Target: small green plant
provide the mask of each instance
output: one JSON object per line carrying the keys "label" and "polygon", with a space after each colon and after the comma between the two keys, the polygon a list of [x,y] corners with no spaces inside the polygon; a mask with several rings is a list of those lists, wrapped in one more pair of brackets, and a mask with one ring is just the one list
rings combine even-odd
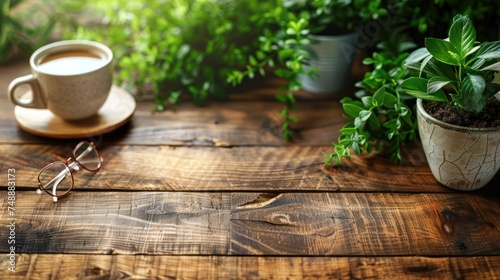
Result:
{"label": "small green plant", "polygon": [[342,158],[350,158],[351,150],[358,154],[365,152],[369,154],[376,150],[383,151],[388,154],[393,162],[401,161],[401,147],[405,144],[415,140],[416,136],[417,125],[414,119],[414,98],[407,95],[400,88],[400,84],[409,74],[409,70],[403,65],[408,55],[407,49],[413,47],[412,43],[405,41],[397,42],[398,47],[391,47],[403,53],[396,55],[390,52],[373,53],[372,57],[364,59],[363,63],[373,67],[373,71],[366,73],[362,81],[355,84],[362,89],[356,93],[356,99],[345,97],[341,101],[348,122],[340,131],[340,135],[337,142],[332,143],[334,149],[332,153],[326,154],[326,164],[340,165]]}
{"label": "small green plant", "polygon": [[291,127],[292,123],[296,123],[298,119],[291,115],[291,111],[296,110],[294,93],[301,88],[301,83],[299,79],[299,75],[309,75],[313,71],[305,71],[303,61],[307,54],[305,47],[309,44],[309,40],[306,36],[309,34],[308,23],[305,19],[299,18],[294,14],[289,12],[281,6],[278,6],[263,15],[262,18],[267,22],[259,39],[260,44],[258,49],[255,54],[250,55],[248,61],[250,62],[245,71],[239,70],[234,70],[228,77],[228,81],[234,85],[241,83],[244,78],[252,78],[257,72],[264,76],[266,72],[265,67],[271,66],[275,75],[286,80],[286,84],[280,87],[281,94],[276,95],[277,100],[281,102],[284,106],[281,112],[281,119],[283,123],[283,137],[287,140],[291,140],[293,133]]}
{"label": "small green plant", "polygon": [[500,85],[493,82],[495,72],[500,71],[500,41],[488,42],[477,44],[476,39],[476,32],[473,24],[468,16],[456,15],[448,33],[449,39],[425,38],[425,47],[414,51],[406,61],[408,67],[418,71],[418,77],[411,77],[405,80],[401,86],[409,94],[417,98],[430,101],[445,102],[456,113],[460,115],[465,111],[477,114],[482,111],[488,100],[500,90]]}

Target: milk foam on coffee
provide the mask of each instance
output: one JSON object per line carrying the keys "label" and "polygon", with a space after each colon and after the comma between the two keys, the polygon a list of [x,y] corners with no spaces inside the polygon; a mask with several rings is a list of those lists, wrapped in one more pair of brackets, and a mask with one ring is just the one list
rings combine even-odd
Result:
{"label": "milk foam on coffee", "polygon": [[59,75],[75,75],[90,72],[95,70],[99,68],[105,64],[105,59],[99,55],[94,53],[82,51],[72,51],[70,52],[62,52],[49,55],[43,58],[39,62],[38,66],[39,70],[43,72],[48,74]]}

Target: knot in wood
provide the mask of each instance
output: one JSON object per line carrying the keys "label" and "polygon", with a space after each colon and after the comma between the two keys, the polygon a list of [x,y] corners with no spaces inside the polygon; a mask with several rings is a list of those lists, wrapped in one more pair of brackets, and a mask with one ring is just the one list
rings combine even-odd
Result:
{"label": "knot in wood", "polygon": [[293,225],[294,223],[290,220],[290,216],[288,214],[280,213],[274,213],[270,215],[271,221],[271,223],[278,225]]}

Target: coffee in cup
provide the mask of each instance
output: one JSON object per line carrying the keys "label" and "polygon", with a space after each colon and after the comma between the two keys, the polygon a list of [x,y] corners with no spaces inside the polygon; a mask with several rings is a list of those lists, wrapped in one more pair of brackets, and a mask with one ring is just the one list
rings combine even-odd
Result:
{"label": "coffee in cup", "polygon": [[[97,42],[76,40],[56,42],[45,46],[34,52],[30,59],[32,74],[17,78],[10,83],[8,91],[9,97],[13,103],[19,106],[31,108],[49,109],[53,113],[63,119],[72,121],[84,119],[95,115],[108,97],[112,84],[112,63],[113,55],[110,49],[106,46]],[[31,86],[32,99],[27,100],[16,96],[15,89],[24,84]]]}

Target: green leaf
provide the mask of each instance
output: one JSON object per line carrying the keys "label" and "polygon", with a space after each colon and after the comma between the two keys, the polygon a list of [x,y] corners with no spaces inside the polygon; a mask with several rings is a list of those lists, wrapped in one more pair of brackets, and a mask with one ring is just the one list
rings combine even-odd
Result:
{"label": "green leaf", "polygon": [[365,65],[370,65],[374,63],[375,61],[374,59],[370,57],[366,57],[366,58],[362,60],[362,63]]}
{"label": "green leaf", "polygon": [[338,131],[342,134],[348,135],[352,135],[356,132],[356,128],[352,127],[344,127]]}
{"label": "green leaf", "polygon": [[278,94],[276,95],[275,96],[275,97],[279,102],[284,103],[286,104],[288,100],[287,96],[286,95]]}
{"label": "green leaf", "polygon": [[363,109],[363,108],[353,104],[348,103],[344,103],[343,106],[343,110],[344,108],[345,113],[351,117],[355,118],[358,117],[359,113],[364,110]]}
{"label": "green leaf", "polygon": [[424,73],[424,70],[430,61],[430,60],[434,58],[431,56],[429,56],[425,58],[421,64],[419,70],[420,75],[421,75],[423,71]]}
{"label": "green leaf", "polygon": [[416,63],[421,61],[430,55],[429,51],[425,48],[419,48],[411,53],[406,59],[406,62],[404,63],[409,64]]}
{"label": "green leaf", "polygon": [[500,58],[500,41],[495,41],[491,42],[487,42],[480,45],[480,47],[475,54],[476,57],[482,59],[496,59]]}
{"label": "green leaf", "polygon": [[292,123],[296,123],[298,122],[298,118],[297,117],[288,115],[287,117],[287,121],[294,122]]}
{"label": "green leaf", "polygon": [[356,117],[354,121],[354,124],[356,128],[364,129],[363,128],[363,127],[365,123],[366,122],[362,121],[360,117]]}
{"label": "green leaf", "polygon": [[291,28],[286,29],[286,34],[289,35],[295,35],[296,33],[296,31],[293,27]]}
{"label": "green leaf", "polygon": [[487,59],[496,59],[500,58],[500,51],[494,51],[490,52],[483,54],[479,56],[478,57],[478,58]]}
{"label": "green leaf", "polygon": [[384,100],[384,105],[388,107],[392,107],[394,106],[397,101],[398,103],[398,98],[392,94],[386,92]]}
{"label": "green leaf", "polygon": [[399,113],[400,116],[403,117],[407,115],[410,111],[407,107],[401,107]]}
{"label": "green leaf", "polygon": [[258,62],[255,58],[254,56],[250,55],[249,58],[249,63],[251,66],[255,66],[259,63]]}
{"label": "green leaf", "polygon": [[426,66],[423,70],[424,72],[430,76],[440,76],[445,77],[451,80],[455,80],[456,79],[454,70],[452,66],[445,64],[442,63],[434,58],[433,58],[428,61],[428,62]]}
{"label": "green leaf", "polygon": [[430,93],[434,93],[441,89],[442,88],[447,85],[451,82],[448,78],[439,76],[435,76],[431,78],[430,78],[427,85],[427,92]]}
{"label": "green leaf", "polygon": [[469,66],[473,69],[478,69],[485,64],[487,59],[496,59],[500,58],[500,41],[496,41],[492,42],[487,42],[480,45],[479,49],[475,52],[473,57],[471,60],[472,64]]}
{"label": "green leaf", "polygon": [[381,88],[377,90],[373,96],[372,102],[373,106],[377,107],[382,105],[384,102],[385,97],[386,93],[385,91],[385,87],[381,87]]}
{"label": "green leaf", "polygon": [[399,129],[401,126],[401,121],[398,119],[392,119],[388,121],[386,121],[383,125],[384,127],[392,129]]}
{"label": "green leaf", "polygon": [[478,75],[469,75],[462,81],[462,96],[458,97],[458,102],[459,106],[466,110],[477,114],[483,109],[486,104],[486,100],[483,96],[483,92],[485,91],[486,84],[484,78]]}
{"label": "green leaf", "polygon": [[[359,144],[364,145],[366,143],[367,139],[368,138],[364,135],[362,134],[358,134],[356,139]],[[357,131],[361,133],[362,132],[367,133],[363,131]]]}
{"label": "green leaf", "polygon": [[354,141],[351,146],[352,149],[356,154],[361,155],[362,153],[362,151],[358,143]]}
{"label": "green leaf", "polygon": [[359,118],[364,122],[372,115],[372,111],[366,110],[364,110],[359,113]]}
{"label": "green leaf", "polygon": [[392,139],[394,136],[396,132],[396,130],[390,130],[390,131],[387,136],[388,139],[391,140],[392,140]]}
{"label": "green leaf", "polygon": [[447,64],[459,66],[461,62],[461,58],[458,51],[453,44],[447,41],[441,39],[431,38],[426,38],[425,43],[426,47],[433,57],[442,62]]}
{"label": "green leaf", "polygon": [[449,31],[449,39],[451,44],[455,47],[458,52],[460,62],[463,62],[466,56],[472,49],[476,40],[476,31],[471,21],[468,16],[458,16],[454,18],[454,21]]}
{"label": "green leaf", "polygon": [[361,100],[365,108],[369,108],[372,107],[374,102],[373,101],[373,96],[363,96],[362,98],[361,96]]}
{"label": "green leaf", "polygon": [[441,90],[439,90],[433,94],[427,93],[427,86],[428,82],[425,78],[412,77],[402,82],[401,87],[404,91],[415,98],[419,98],[430,101],[443,102],[447,102],[446,94]]}
{"label": "green leaf", "polygon": [[480,69],[480,71],[487,71],[485,70],[494,71],[500,71],[500,62],[496,62],[496,63],[486,66]]}
{"label": "green leaf", "polygon": [[177,52],[177,59],[181,60],[184,59],[191,49],[189,45],[185,44],[184,44],[182,45],[181,45]]}

